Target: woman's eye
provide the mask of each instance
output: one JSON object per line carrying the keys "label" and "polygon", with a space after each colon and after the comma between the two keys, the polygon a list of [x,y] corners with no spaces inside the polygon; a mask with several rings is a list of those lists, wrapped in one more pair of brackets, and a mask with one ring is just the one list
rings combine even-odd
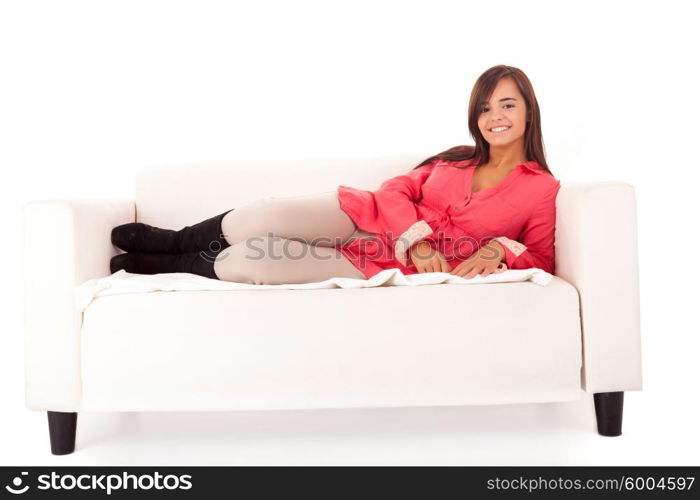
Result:
{"label": "woman's eye", "polygon": [[[488,108],[482,108],[481,112],[489,111],[488,110]],[[512,104],[506,104],[503,106],[507,106],[514,107],[514,105]]]}

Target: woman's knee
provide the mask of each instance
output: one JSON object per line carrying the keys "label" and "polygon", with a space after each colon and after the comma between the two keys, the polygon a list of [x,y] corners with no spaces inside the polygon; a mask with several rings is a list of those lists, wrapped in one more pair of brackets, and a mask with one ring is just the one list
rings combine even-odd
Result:
{"label": "woman's knee", "polygon": [[244,241],[226,248],[219,255],[215,264],[215,272],[218,278],[227,281],[255,284],[275,284],[308,282],[307,277],[313,281],[322,269],[323,261],[327,261],[338,257],[333,255],[334,249],[314,246],[293,239],[271,236],[253,236]]}
{"label": "woman's knee", "polygon": [[285,212],[284,207],[279,198],[269,196],[260,198],[239,207],[227,214],[222,223],[222,229],[229,244],[232,245],[243,241],[253,236],[263,235],[273,230],[275,222],[280,220]]}
{"label": "woman's knee", "polygon": [[300,242],[272,236],[252,236],[240,242],[223,249],[217,257],[214,268],[218,278],[227,281],[255,284],[268,284],[276,278],[280,266],[275,264],[283,260],[289,260],[290,248],[291,245],[293,254]]}

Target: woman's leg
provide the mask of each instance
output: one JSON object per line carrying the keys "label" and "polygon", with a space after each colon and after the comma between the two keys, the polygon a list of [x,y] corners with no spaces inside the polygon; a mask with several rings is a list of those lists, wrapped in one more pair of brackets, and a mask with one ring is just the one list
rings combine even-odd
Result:
{"label": "woman's leg", "polygon": [[357,228],[354,222],[340,207],[336,190],[323,193],[289,197],[266,197],[238,207],[224,216],[221,225],[225,239],[231,245],[244,241],[253,236],[275,236],[291,239],[297,239],[311,245],[331,247],[344,243],[354,234]]}
{"label": "woman's leg", "polygon": [[218,254],[214,263],[214,271],[219,280],[253,284],[281,284],[308,283],[322,281],[335,277],[344,277],[360,279],[367,278],[334,247],[310,245],[301,241],[275,236],[253,236],[246,240],[238,242],[224,249]]}

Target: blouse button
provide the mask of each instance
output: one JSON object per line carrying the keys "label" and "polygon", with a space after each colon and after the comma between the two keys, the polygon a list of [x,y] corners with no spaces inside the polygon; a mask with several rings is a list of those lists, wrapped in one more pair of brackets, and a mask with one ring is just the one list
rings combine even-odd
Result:
{"label": "blouse button", "polygon": [[454,209],[456,211],[460,210],[460,207],[459,206],[455,206]]}

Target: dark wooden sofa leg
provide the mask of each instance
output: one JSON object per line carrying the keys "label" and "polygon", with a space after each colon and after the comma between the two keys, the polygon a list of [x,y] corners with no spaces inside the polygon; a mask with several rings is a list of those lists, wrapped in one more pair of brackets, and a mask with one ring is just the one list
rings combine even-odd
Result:
{"label": "dark wooden sofa leg", "polygon": [[75,447],[77,416],[77,412],[63,412],[47,411],[48,419],[51,449],[52,454],[57,455],[63,455],[72,453]]}
{"label": "dark wooden sofa leg", "polygon": [[607,436],[618,436],[622,434],[622,425],[623,409],[624,391],[610,392],[594,393],[594,402],[598,431],[600,435]]}

